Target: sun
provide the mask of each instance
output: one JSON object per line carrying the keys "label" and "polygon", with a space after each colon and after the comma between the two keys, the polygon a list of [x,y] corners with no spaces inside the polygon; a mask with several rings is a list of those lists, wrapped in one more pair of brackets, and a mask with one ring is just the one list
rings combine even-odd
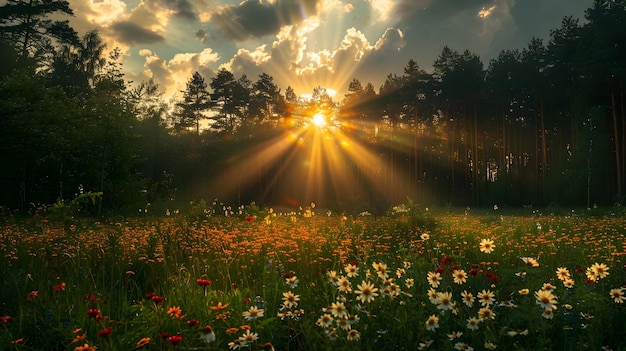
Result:
{"label": "sun", "polygon": [[316,126],[320,128],[325,126],[327,124],[325,116],[321,113],[316,113],[312,118],[312,123]]}

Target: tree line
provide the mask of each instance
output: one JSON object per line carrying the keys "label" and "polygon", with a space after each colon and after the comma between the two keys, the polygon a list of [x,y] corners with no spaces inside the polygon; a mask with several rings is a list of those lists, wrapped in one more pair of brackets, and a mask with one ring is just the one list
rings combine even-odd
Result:
{"label": "tree line", "polygon": [[[623,201],[626,143],[624,88],[626,65],[626,0],[596,0],[586,12],[584,23],[566,16],[545,42],[535,37],[522,49],[504,50],[485,66],[478,55],[445,46],[428,73],[411,59],[400,74],[389,74],[379,89],[354,77],[341,101],[335,102],[323,87],[317,87],[309,100],[300,98],[291,86],[283,91],[265,72],[254,80],[221,69],[208,79],[197,72],[190,77],[178,101],[166,101],[159,86],[151,81],[133,85],[123,78],[119,49],[108,50],[96,30],[80,37],[60,15],[74,15],[67,0],[9,0],[0,7],[0,159],[0,204],[5,209],[31,210],[90,191],[104,193],[93,212],[130,213],[149,210],[160,213],[193,200],[218,198],[228,203],[295,204],[320,201],[326,206],[346,211],[368,208],[381,208],[412,198],[422,204],[465,206],[609,205]],[[370,155],[369,164],[347,156],[342,169],[349,171],[354,187],[323,196],[323,202],[304,193],[301,179],[285,176],[286,151],[267,162],[257,154],[319,111],[334,116],[339,128]],[[329,185],[336,176],[330,168],[321,179]],[[228,186],[216,180],[231,172]],[[244,166],[243,159],[255,160],[254,166]],[[294,152],[292,157],[308,157]]]}

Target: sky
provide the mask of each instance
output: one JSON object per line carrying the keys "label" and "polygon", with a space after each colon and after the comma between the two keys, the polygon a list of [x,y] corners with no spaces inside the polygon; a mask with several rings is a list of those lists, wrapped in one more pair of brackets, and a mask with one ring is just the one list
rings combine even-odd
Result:
{"label": "sky", "polygon": [[504,49],[524,49],[533,37],[543,38],[546,44],[551,29],[559,28],[562,19],[569,15],[584,21],[584,11],[592,5],[592,0],[68,0],[76,15],[69,22],[81,35],[96,28],[110,48],[118,47],[123,53],[122,64],[127,79],[137,83],[152,79],[161,87],[167,99],[180,99],[187,81],[198,70],[208,83],[218,69],[225,68],[238,78],[245,74],[254,83],[263,72],[269,74],[283,93],[287,87],[292,87],[297,95],[305,96],[318,86],[325,88],[339,103],[347,91],[348,84],[354,77],[364,85],[371,82],[377,91],[389,74],[401,74],[411,58],[429,73],[445,45],[459,52],[467,50],[480,56],[485,67]]}

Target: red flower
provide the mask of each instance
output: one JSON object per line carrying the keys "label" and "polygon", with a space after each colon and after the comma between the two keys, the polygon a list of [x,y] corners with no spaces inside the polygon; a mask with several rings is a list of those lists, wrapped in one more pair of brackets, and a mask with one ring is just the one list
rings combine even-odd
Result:
{"label": "red flower", "polygon": [[245,220],[246,222],[250,222],[254,221],[255,217],[253,216],[245,216]]}
{"label": "red flower", "polygon": [[588,278],[587,280],[586,278],[585,284],[590,285],[592,285],[596,283],[596,281],[597,280]]}
{"label": "red flower", "polygon": [[27,301],[34,300],[38,295],[38,291],[34,290],[30,292],[27,296]]}
{"label": "red flower", "polygon": [[156,304],[158,304],[165,300],[164,299],[162,296],[161,296],[156,295],[152,296],[151,300]]}
{"label": "red flower", "polygon": [[251,298],[250,297],[246,297],[242,300],[243,304],[247,304],[251,302]]}
{"label": "red flower", "polygon": [[63,282],[60,282],[62,283],[53,286],[54,293],[55,292],[57,292],[61,290],[64,291],[66,286],[67,285]]}
{"label": "red flower", "polygon": [[212,284],[211,280],[205,279],[197,279],[197,284],[202,287],[204,288]]}
{"label": "red flower", "polygon": [[100,310],[99,309],[91,308],[93,309],[89,309],[87,312],[88,315],[93,318],[97,318],[100,314]]}
{"label": "red flower", "polygon": [[177,345],[181,343],[183,339],[181,335],[174,335],[168,338],[169,342],[173,345]]}
{"label": "red flower", "polygon": [[151,300],[155,295],[155,293],[153,292],[148,292],[147,294],[146,292],[145,299]]}
{"label": "red flower", "polygon": [[238,283],[237,282],[233,282],[232,284],[232,288],[235,289],[239,288],[238,287]]}
{"label": "red flower", "polygon": [[195,326],[199,324],[199,321],[196,319],[190,319],[192,320],[188,320],[187,323],[188,326],[191,327]]}
{"label": "red flower", "polygon": [[0,316],[0,320],[3,324],[7,324],[9,319],[12,318],[8,315],[4,315],[6,316]]}
{"label": "red flower", "polygon": [[478,273],[478,269],[471,269],[468,273],[473,276],[476,276]]}
{"label": "red flower", "polygon": [[99,336],[104,337],[108,337],[112,332],[112,328],[108,327],[110,328],[106,328],[99,331]]}
{"label": "red flower", "polygon": [[162,339],[167,339],[171,336],[166,332],[161,332],[160,335]]}

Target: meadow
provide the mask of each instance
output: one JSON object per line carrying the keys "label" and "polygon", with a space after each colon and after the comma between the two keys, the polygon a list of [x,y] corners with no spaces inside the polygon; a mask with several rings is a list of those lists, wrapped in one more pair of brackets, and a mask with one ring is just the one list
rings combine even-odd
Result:
{"label": "meadow", "polygon": [[392,208],[385,217],[364,213],[348,216],[310,207],[283,214],[253,206],[231,209],[219,205],[161,216],[99,221],[84,218],[60,223],[45,215],[34,215],[24,220],[5,215],[0,223],[0,283],[0,350],[378,350],[626,350],[626,279],[625,252],[626,215],[620,207],[599,212],[580,210],[552,213],[529,209],[476,211],[429,210],[410,203]]}

